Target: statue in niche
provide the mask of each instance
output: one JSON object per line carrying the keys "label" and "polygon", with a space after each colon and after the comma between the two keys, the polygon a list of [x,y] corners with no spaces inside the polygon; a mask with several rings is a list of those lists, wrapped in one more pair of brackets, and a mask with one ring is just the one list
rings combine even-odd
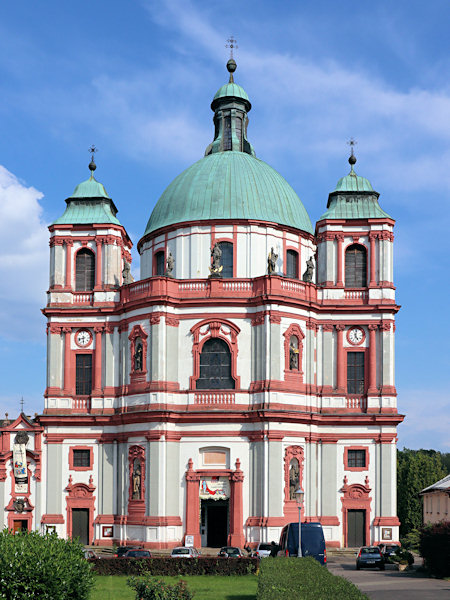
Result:
{"label": "statue in niche", "polygon": [[271,275],[275,272],[276,264],[278,258],[278,254],[274,253],[274,249],[271,246],[271,250],[268,256],[268,274]]}
{"label": "statue in niche", "polygon": [[173,256],[169,250],[167,257],[166,263],[166,267],[165,276],[172,278],[173,278],[172,272],[174,268],[174,264],[175,262]]}
{"label": "statue in niche", "polygon": [[124,267],[122,272],[123,280],[123,285],[127,285],[133,283],[134,279],[132,275],[131,274],[130,265],[124,258]]}
{"label": "statue in niche", "polygon": [[307,266],[306,270],[303,275],[303,281],[306,282],[312,282],[314,270],[314,264],[312,256],[307,260],[306,264]]}
{"label": "statue in niche", "polygon": [[299,357],[298,340],[296,336],[290,336],[289,355],[289,370],[299,370]]}
{"label": "statue in niche", "polygon": [[132,482],[132,500],[141,500],[141,475],[140,460],[136,458],[133,465]]}
{"label": "statue in niche", "polygon": [[137,373],[137,371],[142,371],[143,369],[143,348],[142,341],[138,338],[136,341],[135,347],[134,364],[134,369]]}
{"label": "statue in niche", "polygon": [[300,475],[299,470],[299,464],[297,459],[293,458],[290,463],[289,474],[289,500],[296,500],[296,496],[295,492],[299,487],[300,480],[299,475]]}
{"label": "statue in niche", "polygon": [[223,269],[223,265],[219,264],[221,263],[222,251],[218,242],[215,243],[211,251],[212,263],[210,267],[210,277],[221,277],[221,273]]}

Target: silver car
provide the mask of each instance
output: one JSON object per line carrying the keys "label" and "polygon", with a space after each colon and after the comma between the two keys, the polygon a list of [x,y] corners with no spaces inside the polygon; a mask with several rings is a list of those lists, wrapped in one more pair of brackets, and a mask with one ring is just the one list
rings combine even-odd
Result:
{"label": "silver car", "polygon": [[254,553],[254,556],[261,558],[269,557],[271,554],[272,547],[270,543],[266,543],[260,542],[257,546]]}
{"label": "silver car", "polygon": [[172,550],[171,557],[174,558],[197,558],[199,557],[199,553],[197,549],[192,547],[177,547]]}

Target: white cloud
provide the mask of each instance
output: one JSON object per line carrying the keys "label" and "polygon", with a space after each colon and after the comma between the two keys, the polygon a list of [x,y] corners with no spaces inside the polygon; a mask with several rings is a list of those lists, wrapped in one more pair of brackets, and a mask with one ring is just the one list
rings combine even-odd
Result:
{"label": "white cloud", "polygon": [[25,333],[28,338],[42,337],[43,321],[40,329],[38,317],[39,311],[45,303],[45,291],[48,286],[48,233],[46,224],[42,221],[42,208],[39,201],[44,195],[34,188],[26,185],[4,167],[0,165],[0,234],[2,241],[0,249],[0,279],[3,283],[0,287],[0,326],[3,337],[10,337]]}

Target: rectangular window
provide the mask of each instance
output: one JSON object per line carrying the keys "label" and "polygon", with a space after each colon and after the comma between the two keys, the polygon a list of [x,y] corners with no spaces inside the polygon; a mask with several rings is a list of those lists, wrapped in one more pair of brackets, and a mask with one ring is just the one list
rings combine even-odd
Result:
{"label": "rectangular window", "polygon": [[350,394],[364,394],[365,375],[364,372],[364,352],[347,352],[347,392]]}
{"label": "rectangular window", "polygon": [[73,467],[90,467],[90,449],[73,449]]}
{"label": "rectangular window", "polygon": [[165,270],[165,255],[164,251],[158,251],[155,256],[156,270],[156,276],[164,276]]}
{"label": "rectangular window", "polygon": [[224,120],[224,130],[223,149],[224,151],[228,150],[232,150],[232,139],[231,120],[231,116],[226,116]]}
{"label": "rectangular window", "polygon": [[76,395],[90,395],[92,390],[92,354],[76,354]]}
{"label": "rectangular window", "polygon": [[286,257],[286,277],[291,278],[298,279],[298,253],[293,250],[287,250]]}
{"label": "rectangular window", "polygon": [[352,450],[348,449],[348,458],[347,463],[349,468],[366,468],[366,454],[365,450]]}

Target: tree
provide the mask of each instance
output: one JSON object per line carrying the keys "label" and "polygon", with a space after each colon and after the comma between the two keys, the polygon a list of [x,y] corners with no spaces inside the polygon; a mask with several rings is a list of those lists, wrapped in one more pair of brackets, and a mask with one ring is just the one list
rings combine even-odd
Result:
{"label": "tree", "polygon": [[421,490],[441,479],[447,474],[444,469],[440,452],[425,450],[412,450],[404,448],[402,451],[398,451],[397,456],[397,513],[401,522],[400,531],[402,537],[414,529],[418,529],[422,524],[422,500],[419,494]]}

